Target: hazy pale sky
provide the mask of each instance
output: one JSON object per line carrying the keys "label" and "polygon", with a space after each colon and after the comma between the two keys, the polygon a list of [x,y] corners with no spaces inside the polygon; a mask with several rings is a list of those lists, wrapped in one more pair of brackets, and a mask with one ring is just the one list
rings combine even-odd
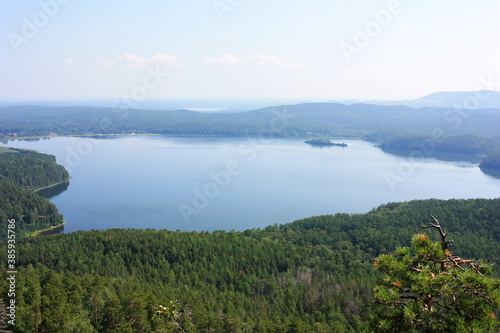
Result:
{"label": "hazy pale sky", "polygon": [[392,99],[416,98],[437,91],[463,91],[492,88],[481,86],[481,77],[500,83],[500,0],[439,0],[404,1],[286,0],[158,0],[138,1],[116,0],[38,0],[0,0],[0,99],[56,99],[117,98],[125,94],[137,98],[305,98],[318,100],[359,98]]}

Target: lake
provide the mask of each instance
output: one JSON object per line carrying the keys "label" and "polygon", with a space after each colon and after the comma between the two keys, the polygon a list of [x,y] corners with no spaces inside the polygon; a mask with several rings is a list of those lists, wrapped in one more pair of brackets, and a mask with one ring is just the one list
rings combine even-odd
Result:
{"label": "lake", "polygon": [[384,203],[417,199],[484,198],[500,198],[500,179],[484,174],[478,167],[479,161],[459,158],[452,160],[439,160],[419,152],[417,159],[385,153],[372,143],[353,140],[339,140],[348,144],[347,148],[339,147],[318,148],[304,143],[304,139],[281,139],[143,136],[97,137],[60,137],[35,141],[10,141],[4,146],[33,149],[56,156],[58,162],[66,167],[72,177],[69,183],[44,193],[54,203],[66,219],[65,231],[114,228],[148,228],[190,231],[239,230],[264,227],[276,223],[285,223],[316,215],[343,213],[364,213]]}

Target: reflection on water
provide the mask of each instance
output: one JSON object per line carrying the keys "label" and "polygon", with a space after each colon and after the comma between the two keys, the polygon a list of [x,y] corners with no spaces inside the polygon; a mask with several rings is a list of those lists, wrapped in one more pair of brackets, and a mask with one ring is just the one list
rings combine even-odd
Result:
{"label": "reflection on water", "polygon": [[69,186],[69,181],[54,186],[37,191],[37,194],[48,199],[54,198],[55,197],[67,190]]}
{"label": "reflection on water", "polygon": [[500,170],[496,169],[495,169],[480,167],[480,170],[485,174],[494,178],[499,179],[500,179]]}
{"label": "reflection on water", "polygon": [[482,156],[466,154],[445,153],[435,152],[430,153],[426,154],[421,150],[415,150],[407,151],[409,150],[387,149],[382,149],[383,152],[393,155],[403,157],[410,157],[416,160],[423,160],[433,158],[439,161],[452,162],[465,162],[477,165],[483,160]]}
{"label": "reflection on water", "polygon": [[99,134],[94,134],[96,135],[77,136],[75,137],[84,139],[86,138],[104,140],[115,140],[124,138],[130,135],[121,134],[115,135],[109,135],[103,134],[105,135]]}

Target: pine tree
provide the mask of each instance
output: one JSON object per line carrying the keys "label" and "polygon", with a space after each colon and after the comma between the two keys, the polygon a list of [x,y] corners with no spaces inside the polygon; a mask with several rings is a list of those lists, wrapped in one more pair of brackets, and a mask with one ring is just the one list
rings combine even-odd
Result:
{"label": "pine tree", "polygon": [[408,247],[398,248],[395,255],[380,255],[373,264],[377,270],[385,273],[385,277],[375,289],[376,295],[376,303],[370,324],[373,331],[380,332],[496,332],[500,330],[500,323],[497,318],[500,301],[500,280],[492,277],[491,266],[482,265],[479,260],[470,260],[452,255],[449,250],[453,241],[446,241],[446,235],[437,219],[432,216],[433,222],[421,228],[435,228],[440,232],[441,242],[432,242],[426,234],[417,234],[412,239],[413,255]]}
{"label": "pine tree", "polygon": [[175,305],[173,301],[169,301],[171,302],[167,306],[159,305],[153,317],[153,320],[161,322],[164,326],[173,325],[177,327],[181,332],[185,332],[181,326],[178,321],[180,317],[183,313],[178,310],[178,306]]}

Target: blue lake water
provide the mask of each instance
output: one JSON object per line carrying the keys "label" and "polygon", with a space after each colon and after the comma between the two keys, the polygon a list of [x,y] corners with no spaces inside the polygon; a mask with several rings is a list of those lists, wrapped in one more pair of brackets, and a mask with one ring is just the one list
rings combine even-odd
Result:
{"label": "blue lake water", "polygon": [[369,142],[345,140],[349,147],[318,148],[305,144],[303,139],[264,139],[192,137],[138,136],[123,136],[110,138],[60,137],[37,141],[10,141],[6,146],[33,149],[56,156],[58,162],[67,168],[72,178],[67,189],[51,198],[67,221],[65,231],[113,228],[148,228],[178,230],[241,230],[264,227],[271,224],[292,222],[297,219],[318,215],[341,213],[364,213],[384,203],[417,199],[494,198],[500,197],[500,179],[486,175],[478,167],[478,162],[465,160],[442,161],[432,157],[411,158],[387,154]]}

